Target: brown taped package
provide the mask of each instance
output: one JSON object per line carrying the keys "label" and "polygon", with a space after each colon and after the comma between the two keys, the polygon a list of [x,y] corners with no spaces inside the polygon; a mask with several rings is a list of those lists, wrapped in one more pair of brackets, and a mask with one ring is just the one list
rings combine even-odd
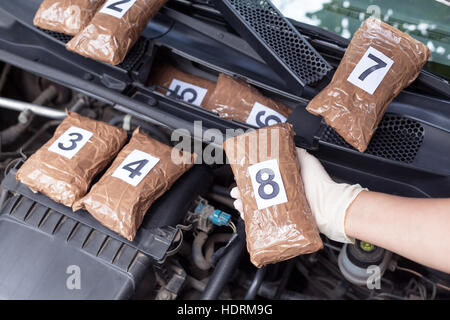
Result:
{"label": "brown taped package", "polygon": [[[184,152],[176,151],[172,148],[153,139],[136,129],[128,144],[121,150],[112,164],[98,182],[94,184],[90,191],[77,205],[85,209],[101,223],[130,241],[134,239],[138,229],[142,222],[147,211],[154,201],[167,191],[177,179],[194,164],[194,155]],[[173,151],[178,154],[178,164],[173,161],[171,156]]]}
{"label": "brown taped package", "polygon": [[[284,105],[264,96],[255,88],[248,84],[243,80],[239,80],[224,74],[220,74],[218,80],[216,87],[208,102],[206,108],[219,114],[220,117],[236,120],[259,127],[270,125],[279,122],[284,122],[292,110]],[[258,109],[264,117],[258,116],[251,117],[252,111],[255,111],[258,106],[263,109]],[[267,108],[272,110],[274,111],[267,110]]]}
{"label": "brown taped package", "polygon": [[[195,105],[204,107],[209,99],[216,86],[214,82],[186,73],[166,63],[159,63],[153,68],[147,84],[149,86],[156,85],[174,91],[177,95],[182,97],[184,101],[195,104]],[[168,93],[166,90],[160,89],[156,89],[162,93]],[[180,89],[176,87],[180,85]]]}
{"label": "brown taped package", "polygon": [[81,116],[75,113],[69,113],[56,130],[53,137],[46,143],[21,166],[17,173],[17,179],[26,185],[34,192],[40,192],[57,202],[72,207],[74,203],[85,195],[94,176],[106,167],[125,143],[127,139],[127,133],[123,130],[104,123]]}
{"label": "brown taped package", "polygon": [[120,64],[125,58],[128,52],[136,42],[150,20],[168,0],[135,0],[123,1],[107,0],[105,4],[95,15],[91,21],[82,31],[66,44],[66,48],[86,57],[105,62],[114,65]]}
{"label": "brown taped package", "polygon": [[355,33],[338,68],[335,73],[330,84],[311,100],[307,107],[308,111],[315,115],[321,115],[329,125],[335,129],[346,141],[360,151],[365,151],[390,102],[399,94],[401,90],[413,82],[431,54],[425,45],[393,27],[374,18],[368,18]]}
{"label": "brown taped package", "polygon": [[227,139],[224,144],[224,149],[231,166],[242,199],[248,250],[253,264],[258,267],[292,258],[301,254],[312,253],[322,248],[322,243],[304,191],[295,145],[293,140],[294,134],[291,124],[283,123],[257,130],[246,134]]}
{"label": "brown taped package", "polygon": [[63,33],[70,35],[76,35],[89,23],[98,9],[106,0],[44,0],[35,15],[33,23],[38,27],[56,32]]}

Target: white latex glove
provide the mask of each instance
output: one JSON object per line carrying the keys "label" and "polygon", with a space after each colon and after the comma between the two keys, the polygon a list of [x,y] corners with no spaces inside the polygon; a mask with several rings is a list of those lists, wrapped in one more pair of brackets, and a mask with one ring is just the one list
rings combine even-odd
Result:
{"label": "white latex glove", "polygon": [[[320,232],[324,234],[329,238],[335,241],[346,243],[353,243],[354,239],[347,237],[344,226],[346,213],[348,208],[360,192],[368,189],[362,188],[359,184],[351,185],[344,183],[338,183],[334,182],[325,170],[317,158],[311,155],[305,149],[297,148],[297,150],[306,196],[309,203],[317,225]],[[234,203],[235,207],[240,213],[243,219],[243,208],[238,188],[236,187],[231,190],[230,195],[236,199]]]}

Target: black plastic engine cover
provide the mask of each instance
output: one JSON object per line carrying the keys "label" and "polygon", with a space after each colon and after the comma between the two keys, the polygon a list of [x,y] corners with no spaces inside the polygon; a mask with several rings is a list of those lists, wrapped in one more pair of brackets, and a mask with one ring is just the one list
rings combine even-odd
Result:
{"label": "black plastic engine cover", "polygon": [[[0,299],[126,299],[134,297],[145,297],[154,286],[154,275],[152,266],[163,262],[177,234],[176,225],[182,222],[183,217],[197,196],[206,193],[212,182],[212,175],[204,166],[195,166],[178,180],[171,189],[150,208],[133,242],[127,240],[97,222],[88,212],[81,210],[74,212],[69,208],[53,201],[39,193],[35,193],[15,179],[17,169],[13,168],[2,182],[2,187],[13,195],[8,198],[0,212]],[[71,277],[79,270],[80,288],[74,288]]]}

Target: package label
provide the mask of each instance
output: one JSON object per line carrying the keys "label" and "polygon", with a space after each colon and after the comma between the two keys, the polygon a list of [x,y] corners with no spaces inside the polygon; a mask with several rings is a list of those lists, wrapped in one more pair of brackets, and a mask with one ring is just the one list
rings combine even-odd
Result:
{"label": "package label", "polygon": [[272,206],[287,202],[287,197],[278,164],[279,162],[275,159],[264,161],[248,167],[248,172],[250,176],[257,205],[259,210]]}
{"label": "package label", "polygon": [[69,159],[72,159],[83,147],[89,140],[93,135],[93,133],[84,129],[72,126],[64,132],[48,149],[48,150],[56,153]]}
{"label": "package label", "polygon": [[260,103],[256,101],[245,123],[255,126],[260,127],[264,127],[284,122],[288,119],[283,115]]}
{"label": "package label", "polygon": [[169,90],[170,90],[166,95],[174,95],[181,98],[184,101],[195,105],[200,107],[206,95],[208,90],[186,82],[177,79],[173,79],[170,85]]}
{"label": "package label", "polygon": [[112,176],[120,179],[135,187],[141,182],[144,178],[154,167],[158,163],[160,159],[142,151],[135,149],[128,155],[120,165],[114,172]]}
{"label": "package label", "polygon": [[372,47],[369,47],[361,59],[351,73],[347,79],[351,83],[355,85],[368,93],[372,95],[375,91],[381,82],[384,78],[391,67],[393,65],[394,61],[385,55],[381,52]]}
{"label": "package label", "polygon": [[102,13],[107,14],[120,19],[124,16],[137,0],[107,0],[105,4],[99,12]]}

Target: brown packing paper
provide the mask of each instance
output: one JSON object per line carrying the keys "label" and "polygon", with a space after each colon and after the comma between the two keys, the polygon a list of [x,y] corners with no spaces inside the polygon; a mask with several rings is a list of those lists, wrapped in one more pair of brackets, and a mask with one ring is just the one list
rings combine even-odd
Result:
{"label": "brown packing paper", "polygon": [[[181,71],[171,65],[164,63],[159,63],[153,67],[151,74],[147,83],[148,86],[157,85],[167,89],[176,88],[174,81],[175,80],[181,81],[203,89],[202,92],[196,92],[195,97],[188,93],[183,96],[183,88],[192,88],[191,86],[187,85],[178,90],[178,95],[186,99],[187,102],[193,103],[204,107],[209,99],[216,86],[214,82],[189,74]],[[168,91],[161,89],[156,89],[160,92],[166,94]],[[206,93],[203,92],[207,89]],[[192,98],[195,98],[193,102]]]}
{"label": "brown packing paper", "polygon": [[[268,127],[225,140],[224,149],[231,166],[242,199],[247,240],[247,246],[252,263],[257,267],[289,259],[299,255],[314,252],[322,248],[322,243],[309,206],[305,194],[295,147],[293,139],[294,135],[291,124],[284,123]],[[259,194],[267,199],[256,199]],[[286,197],[283,200],[283,189]],[[260,204],[268,207],[262,208]],[[272,172],[267,172],[268,167]],[[256,166],[261,166],[254,170]],[[274,205],[269,205],[268,201]]]}
{"label": "brown packing paper", "polygon": [[[361,28],[356,31],[344,56],[329,85],[309,102],[307,109],[310,113],[324,117],[325,121],[332,127],[350,144],[360,151],[365,151],[390,102],[399,94],[401,90],[414,81],[430,55],[429,49],[425,45],[406,34],[391,26],[374,18],[369,18],[363,24]],[[383,79],[382,73],[388,70]],[[377,85],[379,79],[383,80]]]}
{"label": "brown packing paper", "polygon": [[120,64],[125,58],[128,52],[136,42],[150,20],[168,0],[130,0],[126,2],[122,1],[107,0],[105,4],[100,8],[91,21],[80,33],[67,43],[66,48],[86,57],[105,62],[114,65]]}
{"label": "brown packing paper", "polygon": [[[219,114],[222,118],[237,120],[246,123],[255,104],[258,103],[273,110],[287,118],[292,110],[282,104],[264,96],[255,88],[248,84],[243,80],[239,80],[224,74],[220,74],[218,80],[215,90],[210,98],[206,108]],[[269,125],[274,124],[273,122],[269,121]],[[265,123],[264,118],[259,119]]]}
{"label": "brown packing paper", "polygon": [[90,21],[99,7],[106,1],[104,0],[44,0],[35,15],[33,22],[35,26],[56,32],[63,33],[70,35],[75,35],[81,31]]}
{"label": "brown packing paper", "polygon": [[[120,152],[112,164],[98,182],[94,184],[89,193],[80,201],[80,205],[104,225],[129,240],[133,240],[142,222],[147,211],[154,201],[166,192],[178,178],[194,164],[194,155],[185,152],[180,154],[180,163],[176,164],[171,157],[173,148],[159,142],[140,132],[136,128],[130,141]],[[160,159],[157,163],[152,162],[152,158]],[[143,163],[142,159],[150,159],[148,163]],[[137,156],[133,156],[137,151]],[[143,157],[142,152],[146,153]],[[135,186],[130,183],[135,183]]]}
{"label": "brown packing paper", "polygon": [[[124,144],[127,138],[127,132],[104,123],[81,116],[75,113],[70,113],[57,128],[53,137],[26,161],[17,172],[17,179],[26,185],[35,192],[41,192],[55,201],[70,207],[78,200],[85,195],[94,176],[104,169]],[[70,159],[71,154],[78,150]],[[75,130],[70,133],[68,130]],[[92,136],[88,137],[90,132]]]}

